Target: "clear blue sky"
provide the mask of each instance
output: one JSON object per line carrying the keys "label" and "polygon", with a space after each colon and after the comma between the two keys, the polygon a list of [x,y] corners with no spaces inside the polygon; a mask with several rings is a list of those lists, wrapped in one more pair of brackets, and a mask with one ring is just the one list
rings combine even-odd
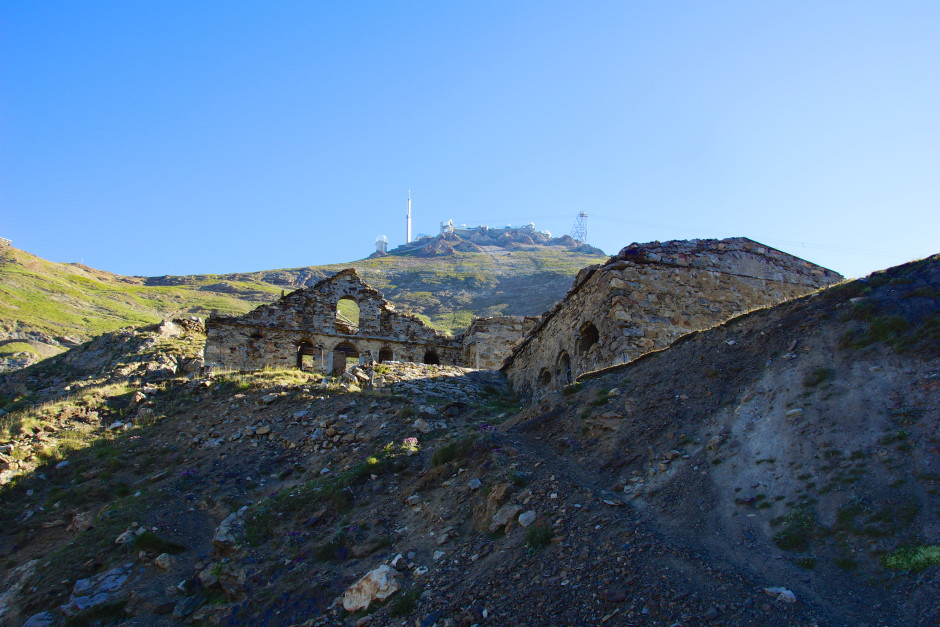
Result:
{"label": "clear blue sky", "polygon": [[412,189],[415,232],[436,233],[439,221],[496,225],[533,223],[556,234],[568,233],[581,209],[589,214],[589,242],[612,254],[629,243],[680,238],[746,236],[855,276],[940,251],[940,7],[936,2],[539,2],[5,2],[0,5],[0,236],[13,239],[14,245],[54,261],[80,261],[115,273],[148,275],[236,272],[350,261],[372,253],[376,235],[388,234],[392,247],[403,242],[407,191]]}

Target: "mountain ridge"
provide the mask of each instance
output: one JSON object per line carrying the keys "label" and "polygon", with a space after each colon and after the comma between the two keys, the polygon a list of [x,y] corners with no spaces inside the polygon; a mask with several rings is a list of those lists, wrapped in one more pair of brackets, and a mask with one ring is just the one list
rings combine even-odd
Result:
{"label": "mountain ridge", "polygon": [[[185,316],[206,316],[213,312],[232,315],[243,314],[259,304],[273,302],[284,291],[307,286],[351,266],[400,310],[416,314],[427,324],[447,333],[460,333],[474,318],[496,315],[539,315],[565,293],[581,267],[605,260],[607,255],[581,251],[581,245],[562,239],[556,244],[523,244],[504,242],[512,248],[485,245],[480,252],[452,252],[424,258],[408,252],[328,265],[227,274],[144,277],[118,275],[79,264],[58,264],[9,246],[0,251],[0,360],[9,367],[21,367],[100,334],[123,327],[157,323],[163,319]],[[424,244],[447,240],[439,235]]]}

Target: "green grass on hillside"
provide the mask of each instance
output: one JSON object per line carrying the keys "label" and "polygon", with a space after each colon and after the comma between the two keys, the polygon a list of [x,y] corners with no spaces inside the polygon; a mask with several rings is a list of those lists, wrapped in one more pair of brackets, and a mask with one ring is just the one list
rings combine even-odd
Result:
{"label": "green grass on hillside", "polygon": [[[396,255],[323,266],[234,274],[144,278],[115,275],[72,264],[52,263],[11,247],[0,253],[0,328],[34,330],[54,335],[71,335],[88,338],[126,326],[140,326],[178,315],[207,315],[213,311],[226,315],[240,315],[285,293],[347,268],[354,267],[365,282],[378,289],[399,311],[412,313],[437,330],[454,334],[462,332],[474,317],[509,313],[515,315],[537,315],[564,295],[572,277],[584,266],[603,261],[607,258],[543,246],[528,250],[466,253],[430,258]],[[530,297],[507,304],[506,293],[515,293],[520,284],[531,288]]]}
{"label": "green grass on hillside", "polygon": [[[204,290],[204,285],[195,284],[181,287],[141,285],[115,275],[105,278],[97,278],[74,266],[49,262],[15,249],[0,260],[0,322],[9,328],[19,326],[56,335],[76,335],[90,337],[125,326],[137,326],[156,322],[165,317],[184,313],[205,315],[214,310],[229,314],[245,313],[258,303],[258,294],[266,294],[265,301],[274,299],[280,292],[279,288],[258,282],[230,282],[225,293]],[[249,295],[254,296],[254,302],[248,299]]]}

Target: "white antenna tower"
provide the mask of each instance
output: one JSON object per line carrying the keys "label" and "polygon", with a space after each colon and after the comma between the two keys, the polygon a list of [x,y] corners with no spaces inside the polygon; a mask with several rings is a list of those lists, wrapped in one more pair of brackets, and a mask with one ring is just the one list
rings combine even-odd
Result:
{"label": "white antenna tower", "polygon": [[584,244],[587,244],[587,221],[588,215],[583,211],[578,214],[571,232],[571,237],[576,240]]}
{"label": "white antenna tower", "polygon": [[411,197],[409,189],[408,196],[407,216],[406,223],[406,243],[410,243],[412,238],[411,237]]}

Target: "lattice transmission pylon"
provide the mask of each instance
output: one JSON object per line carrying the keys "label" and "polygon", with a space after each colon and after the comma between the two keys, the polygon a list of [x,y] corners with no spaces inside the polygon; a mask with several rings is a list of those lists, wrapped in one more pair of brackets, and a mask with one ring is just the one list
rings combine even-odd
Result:
{"label": "lattice transmission pylon", "polygon": [[587,221],[588,215],[583,211],[578,214],[570,235],[572,238],[585,244],[587,243]]}

